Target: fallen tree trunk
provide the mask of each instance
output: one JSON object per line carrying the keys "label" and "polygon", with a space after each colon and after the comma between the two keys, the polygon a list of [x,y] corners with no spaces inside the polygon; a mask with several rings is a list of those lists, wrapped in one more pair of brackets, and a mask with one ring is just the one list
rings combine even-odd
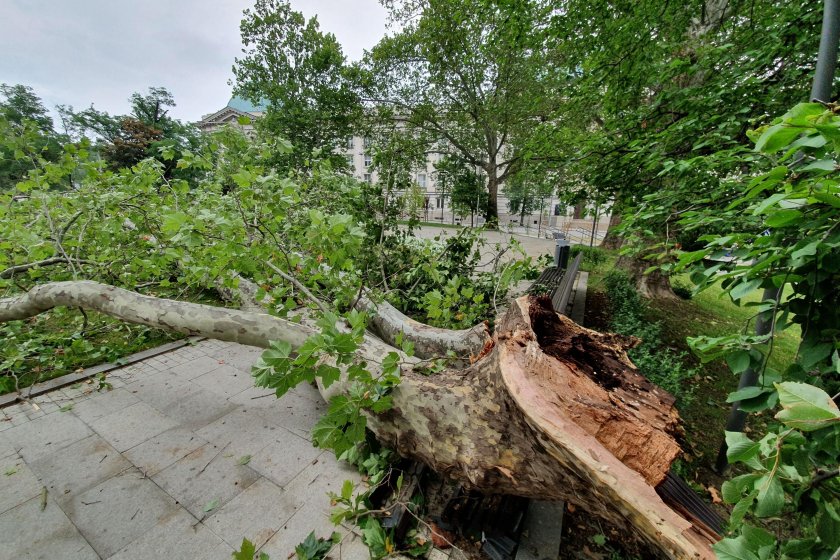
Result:
{"label": "fallen tree trunk", "polygon": [[[409,360],[403,370],[403,382],[392,391],[393,408],[382,414],[369,416],[368,427],[386,445],[478,490],[545,499],[565,500],[587,510],[618,527],[632,531],[666,558],[713,558],[710,546],[712,539],[665,504],[654,491],[681,450],[677,442],[681,432],[672,397],[640,377],[624,352],[634,341],[619,336],[598,334],[554,313],[549,301],[525,296],[513,302],[499,322],[492,344],[468,367],[426,376],[413,372]],[[135,323],[260,346],[281,338],[297,348],[315,330],[268,315],[158,299],[91,282],[64,282],[42,285],[21,296],[0,301],[0,321],[23,319],[62,304],[93,309]],[[370,336],[361,352],[372,370],[392,347]],[[347,388],[340,381],[329,388],[331,392]]]}

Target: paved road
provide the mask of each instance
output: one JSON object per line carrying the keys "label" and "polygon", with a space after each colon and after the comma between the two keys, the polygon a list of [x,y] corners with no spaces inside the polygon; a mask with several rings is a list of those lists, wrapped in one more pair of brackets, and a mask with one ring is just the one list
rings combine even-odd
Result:
{"label": "paved road", "polygon": [[[302,385],[279,401],[264,390],[253,388],[249,369],[261,352],[256,348],[207,340],[119,369],[107,376],[114,389],[97,392],[92,384],[56,391],[34,399],[38,408],[19,403],[0,412],[0,559],[129,559],[180,558],[194,560],[228,560],[245,536],[275,560],[286,560],[311,530],[327,538],[335,528],[329,521],[329,491],[339,492],[344,479],[359,480],[358,473],[310,444],[310,432],[325,406],[314,388]],[[345,527],[338,528],[344,539],[332,556],[344,560],[367,560],[370,555],[358,536]],[[42,501],[44,486],[47,490],[45,508]]]}
{"label": "paved road", "polygon": [[[484,231],[484,238],[488,242],[482,250],[481,262],[484,264],[483,269],[493,268],[491,263],[498,250],[497,245],[504,247],[508,245],[511,239],[518,241],[527,255],[537,258],[543,255],[549,255],[553,257],[555,243],[553,239],[544,239],[513,234],[497,231]],[[423,227],[415,229],[415,235],[420,238],[431,239],[440,236],[444,238],[457,235],[460,230],[452,228]],[[509,251],[501,258],[504,262],[515,257],[513,253]]]}

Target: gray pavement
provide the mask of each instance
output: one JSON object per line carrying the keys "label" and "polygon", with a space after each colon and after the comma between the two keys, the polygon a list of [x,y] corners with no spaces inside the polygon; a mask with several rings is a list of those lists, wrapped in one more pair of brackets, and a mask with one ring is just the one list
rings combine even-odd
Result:
{"label": "gray pavement", "polygon": [[278,401],[269,391],[253,388],[249,370],[261,350],[217,341],[203,341],[111,372],[106,379],[113,388],[97,390],[97,381],[59,390],[1,410],[0,424],[0,559],[139,559],[176,558],[203,560],[228,559],[246,537],[274,560],[285,560],[311,531],[326,538],[336,529],[345,537],[331,556],[343,560],[367,560],[369,551],[348,527],[334,527],[329,520],[329,491],[338,492],[344,480],[360,481],[353,468],[337,462],[331,453],[311,446],[310,432],[325,406],[315,388],[301,385]]}

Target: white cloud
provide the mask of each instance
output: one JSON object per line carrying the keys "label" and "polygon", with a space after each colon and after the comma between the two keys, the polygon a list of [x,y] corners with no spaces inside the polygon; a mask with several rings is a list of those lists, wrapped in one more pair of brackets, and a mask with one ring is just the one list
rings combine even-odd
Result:
{"label": "white cloud", "polygon": [[[135,91],[144,91],[150,86],[164,86],[172,92],[178,105],[171,113],[177,118],[193,121],[222,107],[229,97],[232,61],[241,51],[239,28],[242,12],[252,1],[237,0],[0,0],[0,21],[4,22],[0,39],[0,82],[31,85],[47,105],[68,104],[81,109],[93,103],[98,109],[121,114],[128,110],[127,98]],[[381,38],[385,31],[385,11],[376,0],[292,0],[293,7],[308,17],[317,15],[321,28],[336,35],[350,59],[358,59]]]}

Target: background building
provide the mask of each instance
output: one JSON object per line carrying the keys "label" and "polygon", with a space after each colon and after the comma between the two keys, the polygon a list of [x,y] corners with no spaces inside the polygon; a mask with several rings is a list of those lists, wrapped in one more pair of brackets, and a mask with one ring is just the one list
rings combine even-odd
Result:
{"label": "background building", "polygon": [[[595,208],[580,206],[576,207],[563,204],[553,195],[545,199],[542,212],[530,212],[521,217],[518,213],[509,213],[509,200],[502,189],[498,194],[499,225],[503,228],[530,234],[543,235],[552,231],[562,230],[571,236],[585,238],[587,229],[591,232],[593,220],[584,218],[581,214],[584,210],[591,214]],[[424,199],[418,217],[424,221],[451,224],[470,224],[470,215],[463,216],[453,212],[450,195],[439,188],[435,164],[441,161],[442,155],[435,153],[427,155],[426,166],[415,170],[414,179]],[[238,127],[247,133],[253,131],[253,124],[240,124],[239,117],[259,118],[266,112],[266,103],[256,104],[234,95],[224,108],[203,117],[195,125],[202,131],[209,132],[228,126]],[[372,168],[371,144],[369,139],[361,136],[354,136],[346,139],[340,151],[345,156],[350,173],[357,179],[373,183],[378,182],[377,174]],[[609,217],[603,214],[600,218],[604,231]],[[483,225],[483,217],[475,216],[475,225]]]}

